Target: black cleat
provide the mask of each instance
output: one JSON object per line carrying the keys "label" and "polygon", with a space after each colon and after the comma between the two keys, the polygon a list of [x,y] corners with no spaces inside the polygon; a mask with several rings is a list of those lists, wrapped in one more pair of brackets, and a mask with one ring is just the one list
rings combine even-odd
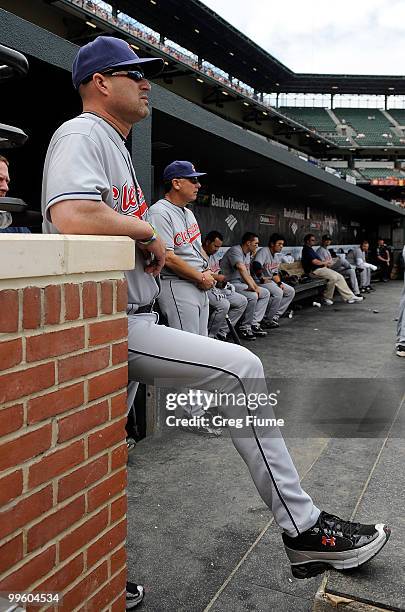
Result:
{"label": "black cleat", "polygon": [[238,335],[241,337],[239,338],[250,341],[254,341],[257,339],[251,330],[241,329],[238,330],[238,331]]}
{"label": "black cleat", "polygon": [[251,326],[252,332],[253,334],[258,337],[263,337],[267,336],[267,332],[266,331],[262,329],[260,325],[253,325]]}
{"label": "black cleat", "polygon": [[403,344],[396,346],[396,355],[400,357],[405,357],[405,345]]}
{"label": "black cleat", "polygon": [[287,555],[290,561],[293,576],[298,579],[309,578],[322,573],[326,570],[332,568],[339,570],[351,569],[361,566],[377,555],[389,539],[391,532],[387,526],[381,523],[374,525],[365,525],[342,520],[338,517],[322,511],[317,522],[314,526],[296,537],[290,537],[283,532],[282,536]]}

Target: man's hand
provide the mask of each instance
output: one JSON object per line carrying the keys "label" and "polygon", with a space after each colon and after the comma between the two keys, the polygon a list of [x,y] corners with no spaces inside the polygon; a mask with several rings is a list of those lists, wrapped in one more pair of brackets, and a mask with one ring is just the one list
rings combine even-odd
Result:
{"label": "man's hand", "polygon": [[197,283],[197,287],[202,290],[207,290],[211,289],[214,285],[215,284],[215,280],[212,274],[209,270],[202,272],[202,276],[200,282]]}
{"label": "man's hand", "polygon": [[145,272],[154,275],[152,276],[157,276],[160,272],[165,263],[166,251],[165,245],[162,239],[158,236],[153,242],[146,246],[141,244],[137,241],[137,245],[143,253],[144,257],[148,262],[145,268]]}

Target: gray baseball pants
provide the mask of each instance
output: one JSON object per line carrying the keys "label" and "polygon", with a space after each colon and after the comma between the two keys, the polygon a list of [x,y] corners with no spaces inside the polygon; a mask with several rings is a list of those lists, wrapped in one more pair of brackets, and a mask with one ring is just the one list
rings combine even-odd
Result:
{"label": "gray baseball pants", "polygon": [[282,288],[277,285],[273,280],[272,280],[264,285],[270,294],[270,299],[265,314],[265,318],[271,321],[276,314],[282,316],[286,311],[289,305],[295,296],[295,292],[294,288],[284,283]]}
{"label": "gray baseball pants", "polygon": [[260,287],[260,296],[258,297],[257,293],[253,291],[249,291],[246,284],[232,281],[233,284],[237,292],[246,297],[248,301],[244,315],[241,319],[240,326],[241,329],[251,329],[251,325],[259,325],[264,317],[270,297],[269,291],[263,287]]}
{"label": "gray baseball pants", "polygon": [[397,326],[397,346],[401,345],[405,345],[405,277],[404,279],[404,288],[401,295],[399,311],[399,316]]}
{"label": "gray baseball pants", "polygon": [[[158,315],[152,313],[128,316],[129,379],[152,385],[198,389],[214,392],[224,392],[239,397],[253,397],[249,394],[269,393],[264,377],[263,367],[260,360],[246,348],[229,343],[222,343],[209,338],[157,325]],[[252,424],[242,429],[230,428],[233,444],[247,465],[254,482],[264,502],[273,513],[276,523],[288,534],[293,537],[309,528],[317,521],[319,510],[301,486],[298,475],[279,429]],[[274,419],[274,412],[268,402],[253,411],[246,406],[239,406],[231,402],[218,407],[225,417],[232,418],[254,413],[257,418]]]}
{"label": "gray baseball pants", "polygon": [[169,326],[181,330],[205,336],[208,334],[209,301],[206,291],[201,290],[192,283],[185,280],[174,278],[161,278],[161,291],[158,297],[158,302],[162,312],[167,318]]}
{"label": "gray baseball pants", "polygon": [[355,269],[351,267],[350,263],[344,259],[338,258],[336,262],[333,265],[331,269],[342,274],[345,279],[346,277],[349,281],[354,294],[356,295],[360,294],[358,282]]}
{"label": "gray baseball pants", "polygon": [[369,287],[371,283],[371,269],[367,267],[363,267],[365,268],[360,268],[360,287],[362,288]]}
{"label": "gray baseball pants", "polygon": [[245,310],[247,305],[247,299],[241,294],[227,290],[222,291],[218,289],[207,291],[210,309],[212,310],[209,318],[208,327],[208,334],[211,338],[215,338],[219,334],[226,336],[229,330],[225,317],[227,313],[231,322],[234,326],[241,317]]}

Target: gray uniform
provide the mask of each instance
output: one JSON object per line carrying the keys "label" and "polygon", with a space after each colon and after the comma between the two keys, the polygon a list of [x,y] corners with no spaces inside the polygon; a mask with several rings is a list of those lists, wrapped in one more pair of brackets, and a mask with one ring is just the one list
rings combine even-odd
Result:
{"label": "gray uniform", "polygon": [[[220,289],[216,287],[208,291],[208,296],[211,313],[209,318],[208,327],[209,336],[215,338],[218,334],[222,336],[226,336],[228,332],[228,326],[225,318],[227,313],[232,324],[235,326],[245,311],[247,304],[247,298],[236,291],[234,287],[231,283],[227,283],[224,289]],[[209,256],[209,268],[214,273],[218,275],[221,271],[219,263],[221,257],[216,254]]]}
{"label": "gray uniform", "polygon": [[269,247],[262,247],[255,256],[254,261],[258,262],[264,270],[263,274],[265,278],[265,286],[269,292],[271,297],[265,313],[265,319],[271,321],[275,315],[282,316],[286,311],[291,302],[295,296],[295,292],[294,288],[283,282],[280,288],[272,279],[273,276],[279,274],[279,265],[283,262],[284,256],[280,253],[272,253]]}
{"label": "gray uniform", "polygon": [[[79,118],[65,123],[53,137],[46,157],[43,184],[42,210],[45,219],[44,232],[58,233],[50,221],[49,210],[56,201],[86,199],[104,202],[120,214],[129,214],[145,218],[147,214],[132,165],[122,139],[110,125],[96,116],[86,113]],[[158,317],[154,312],[128,315],[129,379],[149,384],[171,380],[192,388],[246,395],[250,393],[268,393],[262,365],[259,359],[245,348],[232,344],[218,342],[208,338],[157,325]],[[237,429],[231,428],[232,441],[246,463],[262,498],[272,511],[279,526],[294,537],[317,522],[319,511],[301,487],[298,475],[279,431],[274,428],[263,428],[254,424],[241,435]],[[137,268],[126,273],[130,288],[130,313],[151,302],[157,293],[157,286],[154,279],[142,271],[143,255],[137,259]],[[258,418],[275,418],[271,406],[267,403],[254,412]],[[220,407],[225,416],[233,417],[238,410],[249,411],[233,404]],[[133,194],[129,201],[122,193]],[[132,388],[130,384],[129,399],[131,403]]]}
{"label": "gray uniform", "polygon": [[[208,335],[208,328],[209,305],[207,292],[198,288],[194,282],[179,277],[166,265],[161,272],[161,290],[158,300],[162,312],[167,318],[170,327],[201,335]],[[167,249],[172,251],[186,263],[201,273],[208,269],[208,261],[202,253],[201,232],[195,217],[191,210],[179,207],[164,199],[160,199],[149,210],[149,219],[165,243]]]}
{"label": "gray uniform", "polygon": [[[348,279],[354,294],[358,296],[360,292],[355,269],[353,268],[347,260],[339,257],[337,257],[331,267],[331,269],[337,272],[341,273],[344,278]],[[316,251],[320,260],[323,261],[327,261],[333,259],[328,249],[324,247],[320,246]]]}
{"label": "gray uniform", "polygon": [[221,270],[229,282],[233,284],[237,292],[245,296],[248,301],[246,309],[240,323],[240,329],[245,330],[250,330],[252,325],[259,325],[265,315],[266,309],[268,305],[270,297],[269,291],[263,287],[259,287],[259,297],[255,291],[250,291],[242,278],[236,265],[241,262],[245,267],[249,275],[250,269],[251,257],[250,253],[245,254],[241,245],[235,245],[227,250],[220,262]]}
{"label": "gray uniform", "polygon": [[354,251],[354,260],[356,265],[360,270],[360,288],[370,287],[371,282],[371,271],[374,266],[366,261],[366,255],[364,251],[363,252],[359,246]]}
{"label": "gray uniform", "polygon": [[[404,277],[404,288],[400,299],[399,316],[397,326],[397,346],[402,345],[400,346],[405,346],[405,275]],[[404,262],[405,264],[405,246],[404,246],[402,254]]]}

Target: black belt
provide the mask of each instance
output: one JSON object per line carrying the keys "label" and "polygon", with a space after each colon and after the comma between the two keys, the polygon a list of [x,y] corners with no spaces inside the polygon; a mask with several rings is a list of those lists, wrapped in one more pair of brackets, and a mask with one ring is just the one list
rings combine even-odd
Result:
{"label": "black belt", "polygon": [[149,313],[153,312],[153,310],[154,302],[153,302],[149,304],[144,306],[138,307],[132,312],[130,312],[134,309],[132,308],[138,306],[135,304],[128,304],[128,314],[134,314]]}

